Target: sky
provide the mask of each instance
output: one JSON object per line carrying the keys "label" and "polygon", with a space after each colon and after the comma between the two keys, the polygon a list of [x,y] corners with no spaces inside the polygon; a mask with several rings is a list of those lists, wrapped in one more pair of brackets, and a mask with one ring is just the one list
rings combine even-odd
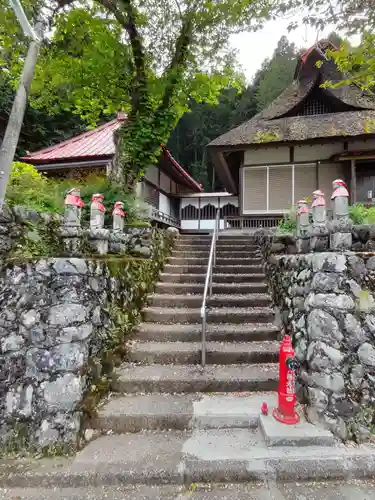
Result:
{"label": "sky", "polygon": [[[295,43],[298,48],[308,48],[318,40],[323,38],[334,30],[334,26],[327,26],[324,31],[317,31],[316,28],[303,26],[288,33],[287,27],[291,20],[284,19],[268,22],[262,30],[254,33],[242,33],[232,36],[231,43],[234,48],[238,50],[238,59],[243,69],[247,79],[250,82],[265,58],[271,57],[275,49],[280,38],[285,34],[290,41]],[[355,44],[356,40],[350,40]]]}

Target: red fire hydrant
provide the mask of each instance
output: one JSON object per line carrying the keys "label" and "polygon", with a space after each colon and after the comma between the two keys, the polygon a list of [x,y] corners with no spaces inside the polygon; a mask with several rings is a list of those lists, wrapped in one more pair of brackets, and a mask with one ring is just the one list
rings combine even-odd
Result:
{"label": "red fire hydrant", "polygon": [[295,410],[296,399],[295,388],[295,372],[298,367],[298,363],[294,356],[294,351],[289,334],[285,336],[280,347],[279,362],[279,376],[278,399],[278,408],[273,409],[273,415],[276,420],[286,424],[295,424],[300,421],[300,417]]}

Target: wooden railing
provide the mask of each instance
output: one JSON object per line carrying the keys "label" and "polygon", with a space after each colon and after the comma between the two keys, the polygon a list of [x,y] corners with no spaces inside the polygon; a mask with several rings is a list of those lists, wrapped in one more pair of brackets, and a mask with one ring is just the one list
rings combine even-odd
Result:
{"label": "wooden railing", "polygon": [[243,216],[230,216],[224,217],[224,230],[233,229],[247,229],[270,228],[268,229],[276,228],[279,224],[283,217],[282,215],[268,216],[245,215]]}
{"label": "wooden railing", "polygon": [[174,227],[179,228],[181,227],[181,223],[179,219],[170,215],[167,214],[154,207],[152,207],[151,212],[151,219],[159,222],[167,224]]}

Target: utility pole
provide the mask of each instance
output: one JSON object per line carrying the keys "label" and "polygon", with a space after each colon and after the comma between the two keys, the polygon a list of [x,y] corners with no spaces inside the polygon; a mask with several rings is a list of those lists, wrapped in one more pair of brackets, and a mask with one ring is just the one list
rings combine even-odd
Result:
{"label": "utility pole", "polygon": [[13,161],[17,146],[22,126],[29,93],[34,74],[42,37],[42,24],[38,22],[34,29],[29,23],[19,0],[9,0],[21,25],[25,35],[31,38],[20,81],[12,107],[10,116],[0,148],[0,211],[2,210]]}

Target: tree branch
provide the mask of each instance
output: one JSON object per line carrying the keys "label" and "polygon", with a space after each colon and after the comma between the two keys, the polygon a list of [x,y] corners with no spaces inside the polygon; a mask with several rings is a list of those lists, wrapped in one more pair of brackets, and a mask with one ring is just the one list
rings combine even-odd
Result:
{"label": "tree branch", "polygon": [[134,82],[134,91],[132,97],[132,106],[134,111],[140,111],[143,104],[147,104],[143,101],[146,96],[147,81],[146,64],[146,58],[141,35],[139,33],[136,21],[136,13],[131,0],[96,0],[100,3],[112,13],[120,24],[124,27],[128,34],[133,53],[134,65],[133,69],[135,73]]}
{"label": "tree branch", "polygon": [[176,42],[175,51],[170,64],[166,72],[166,77],[167,81],[162,103],[159,108],[159,111],[163,111],[169,108],[172,100],[177,83],[181,76],[183,70],[186,65],[193,28],[193,21],[191,15],[187,14],[183,22],[180,33]]}
{"label": "tree branch", "polygon": [[179,2],[179,0],[174,0],[180,16],[182,19],[182,12]]}

